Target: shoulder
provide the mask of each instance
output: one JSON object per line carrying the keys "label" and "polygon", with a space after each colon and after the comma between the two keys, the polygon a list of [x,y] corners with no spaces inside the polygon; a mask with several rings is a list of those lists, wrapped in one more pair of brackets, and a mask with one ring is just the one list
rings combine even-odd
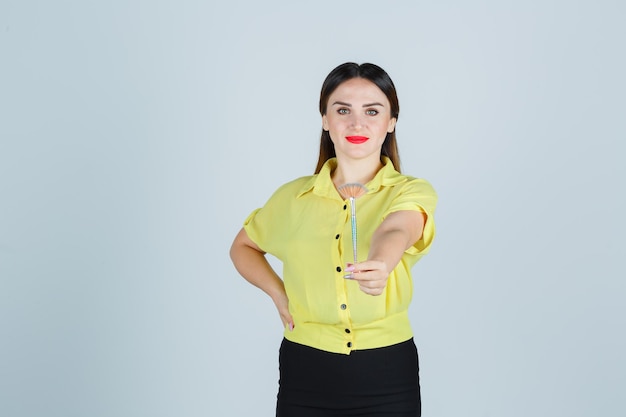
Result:
{"label": "shoulder", "polygon": [[432,184],[427,180],[423,178],[419,178],[405,175],[403,175],[406,180],[403,185],[407,189],[416,192],[435,195],[436,197],[436,192]]}
{"label": "shoulder", "polygon": [[394,171],[383,180],[383,185],[393,187],[397,192],[402,193],[408,192],[411,193],[416,193],[436,196],[436,191],[430,182],[424,178],[420,178],[405,174],[401,174],[396,171]]}
{"label": "shoulder", "polygon": [[316,175],[310,175],[308,176],[303,176],[292,180],[285,183],[278,188],[277,192],[282,191],[280,192],[291,191],[296,191],[304,189],[313,185]]}
{"label": "shoulder", "polygon": [[396,170],[389,158],[383,158],[384,166],[372,183],[372,186],[376,189],[381,186],[393,189],[395,193],[414,192],[429,194],[435,194],[435,191],[430,182],[423,178],[419,178],[414,176],[403,174]]}
{"label": "shoulder", "polygon": [[308,176],[303,176],[292,180],[285,183],[276,189],[271,198],[273,199],[277,199],[294,198],[313,187],[315,175],[310,175]]}
{"label": "shoulder", "polygon": [[436,191],[430,182],[426,179],[413,177],[408,175],[399,174],[396,179],[395,183],[387,185],[385,194],[390,198],[392,211],[408,209],[413,209],[424,210],[428,212],[433,211],[437,205],[438,197]]}

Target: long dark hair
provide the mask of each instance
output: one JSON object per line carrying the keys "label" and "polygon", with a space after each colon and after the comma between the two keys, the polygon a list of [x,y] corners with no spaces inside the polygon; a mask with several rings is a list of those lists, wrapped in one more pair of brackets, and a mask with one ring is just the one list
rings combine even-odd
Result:
{"label": "long dark hair", "polygon": [[[370,81],[380,88],[390,102],[391,110],[391,117],[398,119],[399,111],[399,104],[395,87],[389,75],[380,67],[374,64],[368,63],[359,64],[351,62],[347,62],[338,66],[330,72],[323,83],[320,94],[319,109],[321,116],[326,115],[328,102],[330,96],[337,87],[342,83],[354,78],[362,78]],[[335,150],[328,131],[322,130],[320,141],[320,149],[315,174],[319,173],[320,169],[328,159],[336,156]],[[382,146],[381,155],[389,157],[396,170],[400,172],[400,161],[396,139],[395,128],[393,132],[387,134]]]}

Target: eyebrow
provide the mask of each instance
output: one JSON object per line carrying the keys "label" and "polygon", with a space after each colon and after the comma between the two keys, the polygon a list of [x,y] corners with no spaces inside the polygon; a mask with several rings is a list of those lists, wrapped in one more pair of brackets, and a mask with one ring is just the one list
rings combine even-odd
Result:
{"label": "eyebrow", "polygon": [[[362,107],[366,107],[379,106],[384,107],[384,105],[380,103],[376,102],[372,103],[368,103],[363,105]],[[335,101],[332,105],[341,105],[349,107],[352,107],[352,105],[348,103],[339,101]]]}

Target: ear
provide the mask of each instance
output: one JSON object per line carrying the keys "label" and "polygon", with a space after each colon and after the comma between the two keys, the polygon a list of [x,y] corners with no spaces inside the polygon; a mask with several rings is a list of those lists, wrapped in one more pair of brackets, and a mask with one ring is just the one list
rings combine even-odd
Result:
{"label": "ear", "polygon": [[387,132],[390,133],[392,133],[395,129],[397,119],[396,118],[392,118],[389,120]]}
{"label": "ear", "polygon": [[328,121],[326,115],[323,115],[322,118],[322,126],[324,131],[328,131],[329,129],[328,125]]}

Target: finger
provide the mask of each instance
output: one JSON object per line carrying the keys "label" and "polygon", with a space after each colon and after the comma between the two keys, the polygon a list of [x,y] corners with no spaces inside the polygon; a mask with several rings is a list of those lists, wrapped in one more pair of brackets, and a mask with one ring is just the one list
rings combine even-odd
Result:
{"label": "finger", "polygon": [[351,278],[357,281],[362,282],[373,282],[380,281],[384,286],[387,280],[387,275],[383,271],[379,271],[356,271],[351,273]]}
{"label": "finger", "polygon": [[372,260],[365,260],[367,261],[358,262],[354,264],[350,263],[345,264],[347,270],[351,269],[363,271],[372,270],[381,270],[385,267],[385,263],[380,261]]}
{"label": "finger", "polygon": [[372,276],[380,275],[382,277],[388,275],[383,268],[384,264],[374,261],[366,261],[361,263],[353,264],[347,263],[345,270],[348,274],[353,273],[363,274],[366,273],[373,273],[375,274],[363,275],[370,280]]}
{"label": "finger", "polygon": [[288,328],[292,332],[295,326],[294,321],[291,315],[287,312],[288,313],[281,313],[281,319],[283,323],[284,327]]}
{"label": "finger", "polygon": [[362,290],[373,291],[382,291],[385,287],[385,283],[379,282],[360,282],[359,285]]}
{"label": "finger", "polygon": [[381,295],[383,291],[383,288],[378,288],[380,287],[375,288],[371,288],[367,287],[361,285],[359,288],[360,288],[360,290],[369,295],[376,296]]}

